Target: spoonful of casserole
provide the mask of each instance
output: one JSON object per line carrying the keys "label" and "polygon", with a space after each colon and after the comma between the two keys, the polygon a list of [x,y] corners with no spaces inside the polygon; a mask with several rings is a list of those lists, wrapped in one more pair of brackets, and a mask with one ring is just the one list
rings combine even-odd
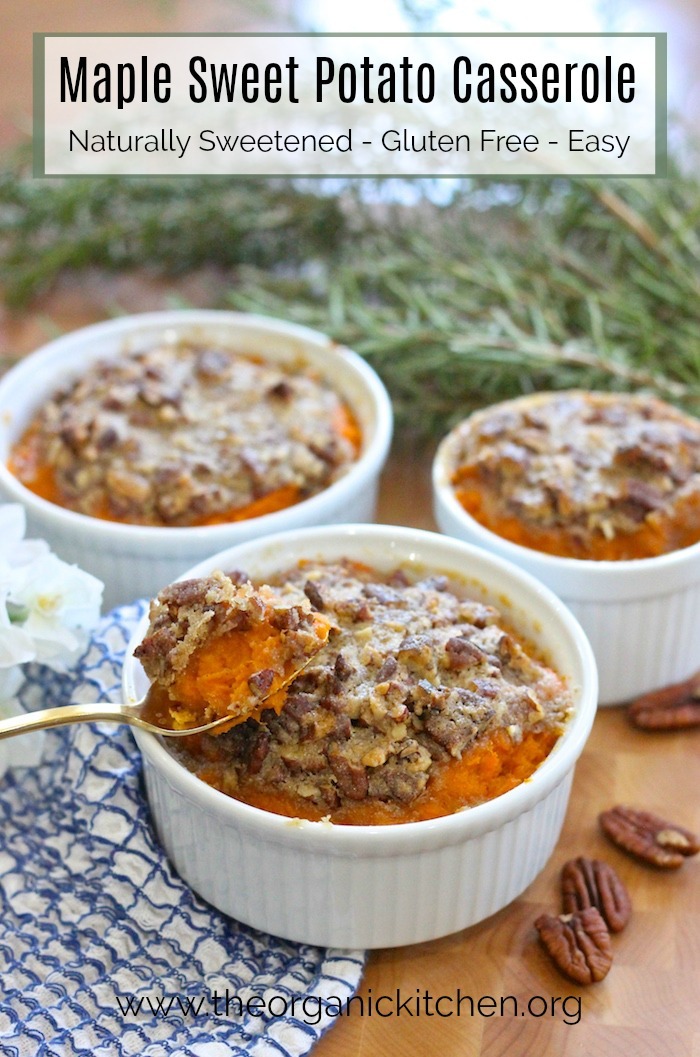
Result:
{"label": "spoonful of casserole", "polygon": [[108,720],[127,723],[168,737],[205,733],[219,734],[248,719],[259,719],[262,709],[282,710],[287,688],[320,651],[336,626],[305,598],[263,585],[259,588],[218,571],[204,578],[176,582],[163,590],[151,604],[148,634],[134,651],[152,685],[143,700],[119,705],[114,703],[66,705],[0,721],[0,739],[31,730],[83,721]]}
{"label": "spoonful of casserole", "polygon": [[178,582],[165,589],[151,605],[149,633],[135,652],[152,684],[144,708],[144,717],[155,721],[170,716],[173,729],[186,729],[203,722],[230,721],[223,729],[250,718],[258,718],[263,707],[280,710],[284,704],[286,687],[324,646],[334,625],[320,612],[314,610],[306,597],[293,596],[265,585],[256,588],[249,582],[235,583],[231,577],[217,571],[206,578]]}

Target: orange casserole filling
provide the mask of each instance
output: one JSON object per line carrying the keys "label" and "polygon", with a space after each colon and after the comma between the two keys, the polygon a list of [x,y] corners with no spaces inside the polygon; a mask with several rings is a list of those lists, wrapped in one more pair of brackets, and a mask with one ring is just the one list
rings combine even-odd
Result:
{"label": "orange casserole filling", "polygon": [[[386,825],[420,821],[442,817],[495,798],[528,780],[549,754],[560,736],[559,731],[526,731],[520,743],[516,745],[504,731],[496,731],[464,754],[462,758],[436,764],[425,791],[411,804],[400,804],[368,800],[346,804],[334,810],[331,817],[334,824],[347,825]],[[232,791],[227,782],[226,764],[216,758],[216,750],[213,746],[202,760],[196,772],[200,779],[241,801],[257,808],[288,817],[299,817],[317,821],[323,819],[327,813],[302,798],[275,790],[261,790],[251,784]],[[198,756],[202,747],[196,744],[197,736],[192,736],[193,750]]]}
{"label": "orange casserole filling", "polygon": [[508,628],[497,609],[452,592],[446,579],[438,576],[412,583],[403,576],[385,579],[363,564],[342,559],[338,564],[302,561],[272,585],[255,585],[236,572],[234,581],[221,572],[167,587],[151,605],[150,628],[136,652],[151,682],[145,717],[163,726],[185,729],[219,716],[232,721],[209,733],[188,735],[169,747],[184,766],[213,787],[249,805],[284,816],[352,825],[386,825],[438,818],[490,800],[527,781],[552,750],[564,728],[572,703],[566,681],[548,666],[531,645]]}
{"label": "orange casserole filling", "polygon": [[[10,471],[22,484],[36,495],[56,505],[70,509],[74,506],[59,485],[55,468],[43,461],[41,432],[38,423],[32,423],[13,446],[7,464]],[[297,486],[287,485],[276,489],[242,506],[225,509],[203,517],[191,517],[187,524],[192,527],[222,524],[252,519],[291,507],[305,498]],[[361,431],[355,418],[347,406],[341,405],[336,408],[333,418],[333,427],[337,434],[351,444],[355,454],[359,454],[361,443]],[[90,509],[89,516],[104,520],[125,524],[135,523],[133,517],[120,516],[115,510],[108,496],[104,495]],[[158,523],[146,521],[138,523]]]}
{"label": "orange casserole filling", "polygon": [[451,481],[456,499],[471,516],[491,532],[522,546],[558,556],[601,561],[635,560],[654,557],[692,546],[700,540],[700,421],[647,394],[611,394],[572,390],[536,393],[491,406],[472,415],[453,431]]}
{"label": "orange casserole filling", "polygon": [[567,528],[560,526],[541,526],[518,517],[504,515],[501,506],[487,490],[479,487],[476,471],[462,469],[454,475],[455,495],[466,512],[486,528],[503,538],[522,546],[557,556],[604,561],[632,560],[658,556],[693,545],[700,540],[700,495],[695,494],[684,497],[677,502],[673,516],[661,516],[640,526],[634,533],[607,538],[602,534],[590,536],[585,543],[573,536]]}

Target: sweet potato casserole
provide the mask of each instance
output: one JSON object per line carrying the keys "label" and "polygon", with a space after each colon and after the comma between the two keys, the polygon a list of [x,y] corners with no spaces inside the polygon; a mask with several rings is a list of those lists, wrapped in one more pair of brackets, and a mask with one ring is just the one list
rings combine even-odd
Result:
{"label": "sweet potato casserole", "polygon": [[285,508],[326,488],[343,474],[358,456],[360,436],[352,413],[330,386],[301,365],[280,364],[208,346],[164,341],[151,349],[89,366],[79,380],[57,393],[43,406],[11,452],[10,468],[24,485],[44,498],[82,514],[133,524],[163,526],[195,526],[247,519]]}
{"label": "sweet potato casserole", "polygon": [[[468,591],[438,575],[414,581],[400,568],[388,575],[344,559],[335,563],[303,562],[264,585],[251,584],[242,573],[221,574],[172,584],[151,605],[149,631],[136,652],[152,684],[148,706],[151,717],[167,725],[192,726],[195,716],[232,715],[232,725],[223,733],[186,736],[173,751],[183,764],[207,782],[238,799],[279,814],[351,824],[378,824],[413,821],[444,815],[493,798],[525,780],[551,751],[572,710],[572,697],[564,681],[511,630],[495,608],[468,597]],[[247,695],[247,714],[240,702]]]}
{"label": "sweet potato casserole", "polygon": [[595,560],[621,560],[651,557],[692,545],[700,540],[700,422],[652,396],[571,391],[537,394],[496,405],[470,417],[454,432],[452,482],[457,498],[468,513],[488,529],[513,542],[556,555]]}

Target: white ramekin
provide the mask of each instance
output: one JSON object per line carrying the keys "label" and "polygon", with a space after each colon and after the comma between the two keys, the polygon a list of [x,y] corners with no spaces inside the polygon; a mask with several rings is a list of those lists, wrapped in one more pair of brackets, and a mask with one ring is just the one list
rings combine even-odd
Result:
{"label": "white ramekin", "polygon": [[[177,310],[128,316],[70,332],[23,359],[0,380],[0,500],[21,502],[27,510],[28,534],[46,539],[61,558],[79,565],[105,582],[105,605],[109,607],[155,593],[188,566],[227,546],[296,527],[374,518],[379,476],[389,449],[392,430],[392,409],[385,389],[375,372],[358,356],[315,331],[286,322],[242,313],[202,310]],[[322,492],[287,509],[243,522],[188,528],[123,525],[77,514],[40,498],[22,485],[6,466],[10,446],[27,425],[36,409],[57,389],[78,376],[94,361],[149,347],[166,333],[185,339],[211,342],[232,350],[260,355],[273,361],[308,364],[329,381],[350,406],[360,425],[363,437],[361,455],[344,476]]]}
{"label": "white ramekin", "polygon": [[[591,729],[596,707],[597,681],[594,657],[585,636],[568,610],[547,588],[502,560],[456,540],[423,531],[387,526],[347,525],[285,533],[230,549],[191,569],[186,577],[203,575],[217,568],[238,568],[262,579],[303,559],[348,557],[387,571],[401,565],[421,574],[436,570],[464,582],[472,596],[496,604],[518,630],[541,647],[555,668],[571,681],[576,711],[557,745],[530,780],[488,803],[434,820],[387,826],[342,826],[281,817],[238,802],[205,784],[176,762],[159,738],[137,731],[136,738],[143,755],[147,793],[158,836],[177,871],[204,898],[224,912],[252,926],[290,939],[326,946],[372,948],[405,945],[452,933],[486,918],[518,896],[545,865],[560,835],[575,765]],[[123,682],[124,700],[131,702],[145,691],[148,682],[132,651],[145,635],[147,620],[142,621],[127,651]]]}
{"label": "white ramekin", "polygon": [[569,607],[580,622],[592,646],[598,666],[601,705],[616,705],[646,692],[688,677],[700,664],[700,543],[659,557],[638,560],[596,561],[554,556],[516,544],[493,533],[467,513],[457,499],[451,480],[455,467],[457,432],[453,431],[441,442],[433,462],[434,517],[441,531],[499,555],[527,571],[551,588]]}

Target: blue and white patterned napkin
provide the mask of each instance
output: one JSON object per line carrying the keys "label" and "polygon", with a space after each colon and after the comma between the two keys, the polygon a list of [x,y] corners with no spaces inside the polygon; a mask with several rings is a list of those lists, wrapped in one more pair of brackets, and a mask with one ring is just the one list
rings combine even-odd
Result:
{"label": "blue and white patterned napkin", "polygon": [[[0,782],[0,1053],[9,1057],[141,1057],[280,1057],[305,1054],[337,1017],[339,1008],[356,990],[364,965],[364,953],[297,945],[256,931],[218,913],[189,890],[171,868],[152,832],[142,784],[140,757],[129,731],[123,726],[100,724],[64,728],[49,732],[41,767],[10,770]],[[30,669],[21,697],[26,707],[119,697],[121,656],[143,606],[119,608],[102,621],[76,672],[64,677],[40,668]]]}

